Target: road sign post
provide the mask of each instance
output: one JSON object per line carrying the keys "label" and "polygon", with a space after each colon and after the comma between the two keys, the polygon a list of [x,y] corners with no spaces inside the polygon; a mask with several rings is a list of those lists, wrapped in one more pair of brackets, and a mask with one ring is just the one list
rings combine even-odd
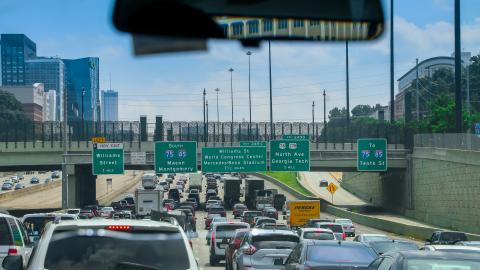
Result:
{"label": "road sign post", "polygon": [[197,146],[196,142],[192,141],[183,141],[179,142],[155,142],[155,171],[157,174],[164,173],[190,173],[197,172]]}
{"label": "road sign post", "polygon": [[267,170],[266,153],[266,147],[262,146],[249,146],[245,147],[224,147],[202,148],[202,172],[222,173],[227,172],[263,172]]}
{"label": "road sign post", "polygon": [[310,142],[307,140],[271,140],[270,143],[270,171],[310,171]]}
{"label": "road sign post", "polygon": [[386,171],[388,167],[387,166],[387,140],[382,138],[377,138],[371,139],[357,139],[357,171]]}
{"label": "road sign post", "polygon": [[124,174],[124,152],[123,143],[94,143],[92,151],[92,167],[93,175],[114,174]]}
{"label": "road sign post", "polygon": [[332,205],[334,202],[334,194],[338,188],[334,183],[330,183],[327,187],[326,189],[331,193],[332,199]]}

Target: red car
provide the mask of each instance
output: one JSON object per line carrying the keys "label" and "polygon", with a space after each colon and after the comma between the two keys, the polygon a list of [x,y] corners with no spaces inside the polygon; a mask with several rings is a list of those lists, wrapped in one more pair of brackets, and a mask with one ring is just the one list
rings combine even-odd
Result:
{"label": "red car", "polygon": [[209,229],[212,221],[214,217],[219,217],[222,215],[218,214],[208,214],[206,218],[205,216],[205,229]]}
{"label": "red car", "polygon": [[95,215],[93,211],[94,210],[81,210],[79,214],[80,215],[87,216],[85,217],[91,218],[95,217]]}

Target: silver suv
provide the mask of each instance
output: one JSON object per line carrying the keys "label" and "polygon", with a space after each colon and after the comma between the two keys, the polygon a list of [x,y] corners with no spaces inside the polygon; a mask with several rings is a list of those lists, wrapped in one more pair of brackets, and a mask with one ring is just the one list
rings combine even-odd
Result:
{"label": "silver suv", "polygon": [[239,248],[234,255],[232,264],[234,270],[255,269],[282,269],[284,262],[292,250],[299,242],[299,238],[297,234],[291,231],[281,230],[275,230],[255,229],[255,228],[245,235]]}
{"label": "silver suv", "polygon": [[[43,234],[35,248],[26,269],[48,269],[52,270],[61,269],[95,269],[99,270],[114,269],[198,269],[193,253],[186,235],[180,226],[165,222],[146,220],[122,220],[100,219],[52,222],[48,223]],[[2,265],[9,265],[8,269],[22,269],[18,256],[7,256]]]}
{"label": "silver suv", "polygon": [[240,229],[249,229],[250,225],[246,223],[242,222],[216,222],[212,224],[211,232],[210,245],[210,251],[209,262],[211,266],[215,265],[221,260],[225,260],[225,251],[231,239],[235,234],[235,230]]}

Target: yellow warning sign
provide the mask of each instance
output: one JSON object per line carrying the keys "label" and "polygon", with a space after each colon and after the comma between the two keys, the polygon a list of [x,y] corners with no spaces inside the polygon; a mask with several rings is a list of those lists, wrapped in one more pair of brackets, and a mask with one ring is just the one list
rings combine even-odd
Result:
{"label": "yellow warning sign", "polygon": [[92,143],[105,143],[106,141],[105,137],[92,137]]}
{"label": "yellow warning sign", "polygon": [[338,188],[334,183],[330,183],[327,187],[327,189],[333,196],[333,192],[334,194]]}

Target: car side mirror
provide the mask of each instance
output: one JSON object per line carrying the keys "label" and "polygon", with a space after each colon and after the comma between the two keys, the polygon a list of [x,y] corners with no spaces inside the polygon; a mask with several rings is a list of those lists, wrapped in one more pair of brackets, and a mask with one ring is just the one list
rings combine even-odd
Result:
{"label": "car side mirror", "polygon": [[19,270],[23,269],[23,261],[21,256],[15,255],[9,255],[5,257],[2,263],[2,268],[6,270]]}

